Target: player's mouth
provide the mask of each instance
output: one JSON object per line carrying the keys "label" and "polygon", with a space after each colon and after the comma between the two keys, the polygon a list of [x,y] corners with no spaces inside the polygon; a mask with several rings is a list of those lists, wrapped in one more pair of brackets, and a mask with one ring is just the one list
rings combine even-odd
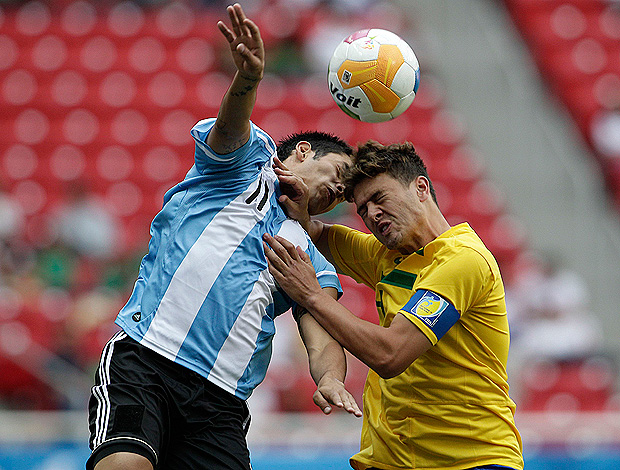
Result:
{"label": "player's mouth", "polygon": [[391,227],[391,223],[387,221],[384,221],[377,224],[377,229],[379,233],[383,236],[387,236],[389,232]]}

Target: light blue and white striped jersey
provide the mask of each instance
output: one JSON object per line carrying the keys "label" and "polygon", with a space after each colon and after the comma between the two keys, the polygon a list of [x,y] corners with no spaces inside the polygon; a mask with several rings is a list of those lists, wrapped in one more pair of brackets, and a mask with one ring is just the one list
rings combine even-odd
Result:
{"label": "light blue and white striped jersey", "polygon": [[148,254],[143,259],[132,295],[115,321],[130,337],[167,358],[195,371],[225,390],[247,400],[253,390],[264,378],[271,356],[271,342],[275,331],[274,318],[291,308],[291,300],[278,290],[268,268],[262,245],[262,234],[281,235],[309,253],[321,287],[334,287],[342,291],[334,268],[317,250],[302,227],[295,221],[288,219],[277,201],[281,191],[272,164],[277,149],[271,137],[253,123],[249,142],[228,155],[217,155],[206,145],[206,138],[216,119],[199,121],[191,130],[195,143],[195,162],[183,181],[165,193],[163,207],[152,222]]}

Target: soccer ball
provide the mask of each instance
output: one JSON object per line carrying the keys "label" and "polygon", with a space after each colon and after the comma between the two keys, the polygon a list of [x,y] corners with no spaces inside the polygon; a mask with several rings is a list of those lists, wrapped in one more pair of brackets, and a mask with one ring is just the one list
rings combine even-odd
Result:
{"label": "soccer ball", "polygon": [[411,104],[417,91],[420,79],[419,63],[411,47],[395,33],[380,29],[367,29],[355,32],[343,40],[336,48],[330,61],[328,69],[328,79],[329,89],[334,100],[345,113],[354,118],[366,122],[383,122],[394,118],[403,113]]}

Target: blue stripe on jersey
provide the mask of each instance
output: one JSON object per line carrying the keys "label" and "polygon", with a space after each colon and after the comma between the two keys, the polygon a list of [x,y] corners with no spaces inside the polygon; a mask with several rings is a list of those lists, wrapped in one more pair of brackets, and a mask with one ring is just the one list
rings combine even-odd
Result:
{"label": "blue stripe on jersey", "polygon": [[252,358],[250,366],[246,368],[243,374],[238,381],[238,388],[242,389],[246,388],[252,390],[263,381],[272,355],[272,339],[275,332],[275,326],[274,322],[269,320],[269,317],[265,317],[262,324],[263,330],[257,340],[255,353]]}
{"label": "blue stripe on jersey", "polygon": [[[164,356],[199,373],[226,390],[246,400],[256,385],[262,381],[271,356],[271,339],[275,331],[273,319],[291,306],[290,299],[281,295],[268,271],[262,247],[262,234],[266,232],[284,236],[304,248],[311,258],[321,285],[341,289],[335,270],[318,252],[300,226],[286,217],[277,200],[279,189],[276,176],[271,166],[276,147],[271,138],[253,124],[250,141],[231,155],[219,156],[211,151],[205,143],[214,119],[199,122],[191,132],[196,140],[195,163],[184,180],[166,193],[162,210],[153,220],[148,254],[142,260],[139,276],[130,299],[117,317],[117,323],[133,338]],[[136,322],[131,316],[139,312],[141,319]]]}

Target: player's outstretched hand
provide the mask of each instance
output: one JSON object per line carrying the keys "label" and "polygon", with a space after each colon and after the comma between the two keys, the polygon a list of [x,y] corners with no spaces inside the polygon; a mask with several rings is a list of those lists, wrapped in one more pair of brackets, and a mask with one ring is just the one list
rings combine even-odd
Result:
{"label": "player's outstretched hand", "polygon": [[231,21],[232,31],[222,20],[217,23],[218,27],[226,39],[229,43],[234,62],[240,74],[247,79],[256,80],[262,79],[265,61],[265,53],[263,41],[258,27],[253,21],[246,17],[244,12],[240,4],[236,3],[234,5],[226,7]]}
{"label": "player's outstretched hand", "polygon": [[330,414],[333,406],[340,408],[357,417],[361,417],[362,413],[355,399],[346,389],[344,383],[332,377],[327,376],[321,379],[315,392],[314,391],[313,399],[316,405],[320,407],[324,414]]}

